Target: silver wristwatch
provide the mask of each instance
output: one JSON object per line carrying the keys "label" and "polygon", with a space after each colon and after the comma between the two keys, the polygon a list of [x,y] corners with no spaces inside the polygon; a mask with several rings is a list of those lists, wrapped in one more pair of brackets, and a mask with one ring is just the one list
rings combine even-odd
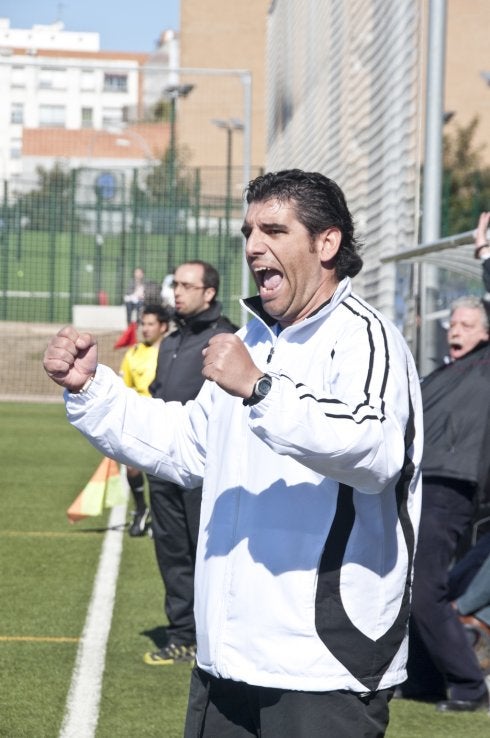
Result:
{"label": "silver wristwatch", "polygon": [[243,400],[243,405],[248,406],[252,406],[256,404],[262,400],[269,392],[272,386],[272,378],[268,374],[264,374],[263,376],[258,379],[254,386],[251,396],[248,398]]}

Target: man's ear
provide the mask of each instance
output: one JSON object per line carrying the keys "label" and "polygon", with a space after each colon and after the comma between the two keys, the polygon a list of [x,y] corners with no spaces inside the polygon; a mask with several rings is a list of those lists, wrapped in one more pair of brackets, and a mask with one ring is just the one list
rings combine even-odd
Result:
{"label": "man's ear", "polygon": [[207,287],[204,292],[204,297],[205,301],[211,304],[212,300],[216,297],[216,289],[213,287]]}
{"label": "man's ear", "polygon": [[332,227],[327,229],[319,235],[319,253],[322,262],[330,262],[337,254],[341,244],[342,236],[340,229],[336,227]]}

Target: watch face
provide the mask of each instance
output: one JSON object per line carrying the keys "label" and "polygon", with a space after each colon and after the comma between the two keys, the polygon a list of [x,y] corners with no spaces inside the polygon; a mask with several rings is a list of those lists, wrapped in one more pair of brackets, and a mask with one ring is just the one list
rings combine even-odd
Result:
{"label": "watch face", "polygon": [[268,377],[262,377],[257,381],[255,389],[255,393],[261,397],[265,397],[271,389],[271,379]]}
{"label": "watch face", "polygon": [[258,379],[254,387],[251,397],[243,400],[243,405],[248,406],[253,406],[259,402],[267,395],[270,390],[272,386],[272,379],[269,375],[265,375]]}

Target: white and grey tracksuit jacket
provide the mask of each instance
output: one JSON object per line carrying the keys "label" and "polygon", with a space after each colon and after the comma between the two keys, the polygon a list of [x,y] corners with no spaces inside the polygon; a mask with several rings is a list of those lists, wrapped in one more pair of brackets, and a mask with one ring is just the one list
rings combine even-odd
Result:
{"label": "white and grey tracksuit jacket", "polygon": [[197,398],[185,405],[137,396],[108,368],[100,365],[89,389],[82,395],[65,394],[69,420],[105,454],[193,489],[204,481],[195,581],[195,602],[199,666],[211,674],[266,687],[320,691],[337,690],[372,691],[402,682],[406,678],[407,627],[413,557],[420,510],[420,461],[423,441],[419,384],[411,355],[395,327],[352,292],[349,278],[342,281],[331,301],[315,314],[277,334],[269,318],[254,317],[239,333],[257,365],[273,377],[272,389],[265,399],[251,409],[207,380]]}

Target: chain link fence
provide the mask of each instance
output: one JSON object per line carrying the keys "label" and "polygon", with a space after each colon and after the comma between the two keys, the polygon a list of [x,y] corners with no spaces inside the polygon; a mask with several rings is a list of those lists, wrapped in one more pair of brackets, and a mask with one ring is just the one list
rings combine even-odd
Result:
{"label": "chain link fence", "polygon": [[[219,298],[228,317],[239,325],[243,265],[241,227],[243,212],[242,197],[227,197],[225,182],[230,173],[221,168],[202,169],[181,167],[169,173],[168,162],[127,171],[102,168],[81,168],[65,171],[57,167],[29,182],[24,180],[21,189],[5,182],[0,212],[0,329],[7,352],[3,360],[4,387],[1,397],[60,396],[59,392],[35,376],[41,371],[40,356],[47,337],[60,325],[77,321],[77,315],[83,315],[81,326],[97,330],[102,347],[104,360],[117,370],[123,352],[111,349],[125,322],[124,297],[136,266],[144,270],[146,282],[146,302],[160,303],[163,280],[182,262],[197,259],[208,261],[218,268],[221,279]],[[27,337],[38,348],[30,353],[15,347]],[[13,353],[18,358],[15,369],[11,362]]]}
{"label": "chain link fence", "polygon": [[10,48],[0,56],[0,94],[3,102],[0,117],[0,335],[4,349],[0,364],[3,379],[2,398],[59,397],[58,389],[42,377],[40,358],[49,334],[68,322],[98,333],[104,361],[117,369],[124,353],[111,348],[127,324],[123,300],[136,267],[144,269],[147,301],[160,302],[163,279],[184,261],[198,259],[212,263],[221,274],[220,297],[225,314],[237,325],[243,320],[238,299],[250,284],[244,264],[240,229],[243,216],[243,191],[249,179],[261,172],[250,165],[251,81],[247,70],[179,69],[169,66],[174,58],[171,39],[151,55]]}
{"label": "chain link fence", "polygon": [[179,169],[172,186],[161,166],[135,169],[131,172],[81,168],[65,172],[56,168],[36,182],[24,183],[22,192],[12,192],[9,184],[5,182],[0,213],[0,319],[8,321],[44,322],[68,322],[72,320],[74,305],[121,305],[134,269],[141,266],[150,285],[152,299],[159,300],[162,281],[179,263],[194,259],[210,261],[221,274],[221,298],[226,312],[235,322],[239,322],[238,298],[241,293],[242,258],[242,199],[228,200],[222,186],[225,173],[219,169],[205,171],[207,193],[202,192],[203,171],[199,169]]}

